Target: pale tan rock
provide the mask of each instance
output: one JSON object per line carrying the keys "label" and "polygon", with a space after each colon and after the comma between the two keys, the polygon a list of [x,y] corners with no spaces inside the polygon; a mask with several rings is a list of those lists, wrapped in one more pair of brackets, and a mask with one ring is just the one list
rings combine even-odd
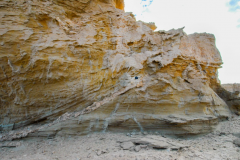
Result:
{"label": "pale tan rock", "polygon": [[156,31],[157,27],[154,22],[147,23],[145,22],[141,22],[143,23],[154,31],[155,29]]}
{"label": "pale tan rock", "polygon": [[134,149],[137,153],[138,152],[141,150],[141,146],[139,145],[137,147],[136,145]]}
{"label": "pale tan rock", "polygon": [[240,84],[236,83],[232,83],[234,84],[222,84],[221,86],[225,89],[230,92],[238,92],[236,91],[240,92]]}
{"label": "pale tan rock", "polygon": [[219,96],[220,94],[222,99],[223,98],[225,100],[232,112],[238,115],[240,115],[240,84],[235,83],[233,84],[223,84],[221,85],[222,89],[221,88],[219,92]]}
{"label": "pale tan rock", "polygon": [[132,142],[128,141],[129,142],[124,142],[119,145],[124,149],[122,150],[128,150],[134,147],[134,144]]}
{"label": "pale tan rock", "polygon": [[95,131],[111,131],[138,130],[142,132],[149,130],[172,134],[195,134],[209,132],[213,130],[219,118],[227,118],[230,114],[227,104],[216,94],[218,83],[217,70],[222,63],[219,52],[216,48],[214,36],[207,33],[186,35],[182,28],[174,30],[153,32],[152,28],[144,22],[136,21],[132,14],[123,12],[123,1],[90,0],[83,0],[65,1],[61,0],[39,1],[10,1],[0,1],[1,8],[0,13],[1,18],[0,39],[0,102],[1,109],[0,122],[2,130],[16,129],[31,124],[48,124],[20,134],[12,133],[16,137],[22,137],[34,132],[38,131],[40,135],[49,135],[45,133],[64,135],[69,134],[85,134]]}

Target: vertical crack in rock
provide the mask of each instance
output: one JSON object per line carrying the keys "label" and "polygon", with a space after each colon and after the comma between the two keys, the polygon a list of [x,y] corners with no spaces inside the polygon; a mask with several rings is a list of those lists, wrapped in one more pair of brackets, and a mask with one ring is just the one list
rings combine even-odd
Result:
{"label": "vertical crack in rock", "polygon": [[144,130],[140,123],[137,121],[136,117],[133,116],[133,119],[137,124],[139,128],[142,133],[144,132]]}
{"label": "vertical crack in rock", "polygon": [[109,120],[111,120],[116,113],[119,107],[119,103],[117,103],[116,106],[110,116],[111,117],[106,118],[103,126],[103,133],[105,133],[107,129],[109,124]]}

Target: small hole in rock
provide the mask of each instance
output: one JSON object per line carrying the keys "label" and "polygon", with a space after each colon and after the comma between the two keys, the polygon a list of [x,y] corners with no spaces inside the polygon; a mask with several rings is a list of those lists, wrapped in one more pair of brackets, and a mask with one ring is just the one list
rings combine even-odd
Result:
{"label": "small hole in rock", "polygon": [[138,79],[137,75],[135,78],[136,79]]}
{"label": "small hole in rock", "polygon": [[139,143],[133,143],[136,145],[142,145]]}

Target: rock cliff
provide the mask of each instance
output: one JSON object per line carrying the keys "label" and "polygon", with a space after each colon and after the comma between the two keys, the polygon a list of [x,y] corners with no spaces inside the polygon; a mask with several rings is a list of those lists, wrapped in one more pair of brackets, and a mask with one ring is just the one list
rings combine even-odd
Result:
{"label": "rock cliff", "polygon": [[214,35],[205,33],[186,35],[182,28],[168,31],[152,31],[157,28],[151,23],[147,24],[141,21],[137,22],[131,13],[125,13],[123,0],[80,0],[66,1],[62,0],[36,1],[18,0],[0,1],[0,87],[0,122],[2,130],[8,130],[15,129],[32,124],[52,124],[37,130],[42,133],[75,134],[88,133],[92,131],[121,131],[126,130],[155,131],[174,134],[197,134],[211,131],[220,119],[228,117],[230,113],[227,105],[216,93],[216,88],[219,84],[217,70],[222,64],[221,56],[215,45]]}
{"label": "rock cliff", "polygon": [[232,112],[238,115],[240,115],[240,93],[239,95],[240,91],[240,85],[239,83],[236,83],[232,84],[223,84],[221,85],[222,87],[221,91],[219,93],[220,96],[225,100]]}

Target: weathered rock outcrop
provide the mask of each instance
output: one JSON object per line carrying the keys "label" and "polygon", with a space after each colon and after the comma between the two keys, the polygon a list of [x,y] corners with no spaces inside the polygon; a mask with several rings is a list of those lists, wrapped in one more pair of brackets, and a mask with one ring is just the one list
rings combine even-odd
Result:
{"label": "weathered rock outcrop", "polygon": [[240,84],[236,83],[232,83],[234,84],[222,84],[221,86],[226,90],[230,92],[234,92],[232,93],[236,92],[240,92]]}
{"label": "weathered rock outcrop", "polygon": [[219,92],[219,94],[223,100],[225,100],[232,112],[238,115],[240,115],[240,84],[235,83],[233,84],[223,84],[221,85],[222,89]]}
{"label": "weathered rock outcrop", "polygon": [[215,39],[213,35],[204,33],[187,35],[183,32],[183,28],[175,30],[154,32],[153,24],[146,25],[142,22],[137,22],[131,13],[124,13],[123,1],[117,0],[83,0],[65,1],[61,0],[39,1],[0,1],[0,24],[0,109],[0,122],[2,130],[16,129],[33,123],[50,123],[68,111],[70,116],[64,121],[60,118],[58,123],[54,123],[51,127],[41,128],[42,132],[54,132],[60,134],[69,134],[87,133],[93,131],[118,131],[138,129],[142,131],[147,130],[157,130],[164,133],[182,134],[187,133],[197,134],[211,131],[218,122],[218,118],[225,118],[229,116],[229,111],[227,105],[213,90],[218,82],[217,70],[222,63],[219,52],[215,46]]}

